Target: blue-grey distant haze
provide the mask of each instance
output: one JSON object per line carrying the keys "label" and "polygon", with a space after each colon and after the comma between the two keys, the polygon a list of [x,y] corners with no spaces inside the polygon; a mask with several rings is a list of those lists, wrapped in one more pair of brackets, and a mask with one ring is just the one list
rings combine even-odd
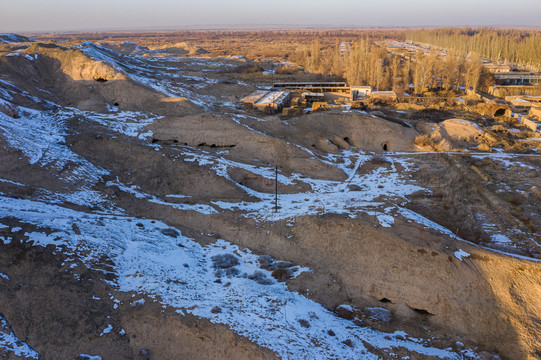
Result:
{"label": "blue-grey distant haze", "polygon": [[103,30],[119,30],[199,28],[275,27],[330,26],[344,27],[353,26],[365,27],[468,26],[541,26],[541,0],[517,0],[513,1],[489,0],[353,0],[330,1],[314,0],[274,0],[270,1],[252,0],[102,0],[85,1],[63,0],[2,0],[0,8],[0,32],[80,31]]}

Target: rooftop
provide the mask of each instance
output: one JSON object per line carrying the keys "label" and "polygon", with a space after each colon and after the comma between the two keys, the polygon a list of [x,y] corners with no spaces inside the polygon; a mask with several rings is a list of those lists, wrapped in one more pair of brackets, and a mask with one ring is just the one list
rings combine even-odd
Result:
{"label": "rooftop", "polygon": [[265,104],[279,103],[290,93],[283,91],[271,91],[259,100],[256,104],[262,105]]}

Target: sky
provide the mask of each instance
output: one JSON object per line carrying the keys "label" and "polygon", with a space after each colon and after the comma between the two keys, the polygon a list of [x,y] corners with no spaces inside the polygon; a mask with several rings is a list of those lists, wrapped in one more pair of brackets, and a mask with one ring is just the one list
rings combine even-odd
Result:
{"label": "sky", "polygon": [[337,1],[307,0],[102,0],[83,1],[67,0],[0,0],[0,32],[90,31],[95,30],[141,30],[218,28],[299,27],[321,26],[332,27],[376,27],[461,26],[541,26],[541,0],[517,0],[513,1],[493,0],[344,0]]}

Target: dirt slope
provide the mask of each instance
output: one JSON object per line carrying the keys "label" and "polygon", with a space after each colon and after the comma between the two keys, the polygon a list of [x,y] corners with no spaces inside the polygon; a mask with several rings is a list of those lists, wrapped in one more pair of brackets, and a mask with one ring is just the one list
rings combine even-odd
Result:
{"label": "dirt slope", "polygon": [[36,97],[43,98],[61,105],[76,107],[82,110],[86,110],[107,112],[113,106],[121,110],[138,111],[152,109],[156,115],[181,116],[202,112],[200,108],[183,98],[173,98],[162,95],[153,90],[134,82],[123,72],[104,61],[96,61],[79,51],[65,48],[54,44],[44,44],[36,43],[28,47],[23,53],[29,56],[19,56],[1,57],[0,70],[11,78],[19,89],[23,89]]}
{"label": "dirt slope", "polygon": [[[138,293],[116,291],[113,281],[119,276],[110,256],[89,260],[96,239],[78,229],[87,217],[95,216],[98,222],[131,215],[127,222],[163,222],[174,229],[160,235],[180,232],[198,245],[219,246],[218,239],[239,246],[229,255],[256,254],[260,266],[269,257],[282,260],[265,286],[265,279],[246,274],[223,281],[223,289],[243,288],[246,279],[276,291],[295,291],[325,307],[322,312],[290,324],[285,314],[273,327],[299,331],[281,342],[305,340],[314,352],[331,333],[310,334],[322,314],[347,319],[348,333],[356,329],[387,332],[389,338],[402,330],[436,350],[449,349],[458,359],[468,359],[465,348],[478,358],[540,359],[541,271],[539,260],[539,205],[534,198],[539,180],[539,158],[534,155],[525,159],[510,152],[509,158],[475,154],[462,157],[415,153],[418,130],[361,111],[333,111],[288,118],[268,116],[234,103],[236,92],[248,92],[256,85],[230,80],[240,76],[222,71],[231,65],[208,59],[145,60],[127,55],[137,48],[132,44],[103,47],[86,43],[72,49],[53,44],[32,44],[19,55],[0,57],[2,89],[0,100],[0,194],[5,214],[0,214],[0,273],[0,311],[18,336],[47,358],[73,358],[96,350],[106,358],[273,358],[280,347],[265,349],[229,330],[229,322],[191,315],[203,302],[195,298],[192,308],[177,309],[144,286],[148,276],[137,272],[133,277],[142,280]],[[417,127],[444,151],[479,142],[484,130],[458,119],[434,123]],[[79,211],[67,229],[59,230],[50,225],[37,228],[23,217],[43,214],[43,210],[17,211],[8,204],[25,200]],[[404,347],[379,347],[357,338],[358,357],[373,355],[386,359],[409,356],[413,360],[435,358]],[[35,247],[27,239],[33,234],[50,235],[54,230],[56,235],[81,241],[75,250],[60,246]],[[121,234],[142,247],[167,244],[163,239],[122,226]],[[186,264],[156,252],[153,262],[171,262],[159,276],[161,280]],[[336,354],[354,349],[351,339],[334,343]],[[272,208],[275,185],[279,185],[280,209]],[[490,161],[516,162],[514,169],[490,165]],[[291,270],[299,265],[311,269],[292,279]],[[265,315],[269,318],[288,308],[279,304]],[[499,247],[491,236],[509,237],[507,245]],[[262,319],[241,308],[242,315],[256,323]],[[160,290],[176,289],[170,278]],[[110,323],[113,331],[108,337],[100,336]],[[372,314],[374,308],[386,315],[379,319]],[[180,241],[170,253],[184,250]],[[200,272],[215,274],[215,267]],[[188,281],[209,281],[209,276]]]}

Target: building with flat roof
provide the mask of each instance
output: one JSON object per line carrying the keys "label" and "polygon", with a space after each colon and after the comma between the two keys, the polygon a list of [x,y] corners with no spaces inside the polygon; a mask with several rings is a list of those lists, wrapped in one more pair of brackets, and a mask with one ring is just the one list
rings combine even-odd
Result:
{"label": "building with flat roof", "polygon": [[275,111],[279,111],[285,106],[286,106],[290,99],[290,93],[286,91],[270,91],[256,102],[254,105],[254,107],[262,111],[266,111],[267,109],[271,109]]}
{"label": "building with flat roof", "polygon": [[350,92],[350,89],[345,82],[291,82],[287,83],[277,83],[273,84],[273,89],[280,89],[299,92],[303,92],[307,91],[312,92]]}
{"label": "building with flat roof", "polygon": [[489,72],[493,74],[503,73],[507,73],[511,72],[512,68],[508,65],[504,65],[488,63],[489,64],[483,64],[483,67]]}
{"label": "building with flat roof", "polygon": [[289,92],[285,91],[278,91],[258,90],[245,97],[239,100],[244,103],[249,104],[261,111],[266,111],[270,109],[274,111],[280,111],[283,107],[287,106],[291,97]]}
{"label": "building with flat roof", "polygon": [[510,101],[513,112],[527,114],[530,110],[533,104],[529,101],[522,98],[517,98]]}
{"label": "building with flat roof", "polygon": [[244,103],[247,103],[253,105],[256,103],[266,95],[270,92],[266,90],[258,90],[245,97],[243,97],[240,101]]}
{"label": "building with flat roof", "polygon": [[538,84],[541,80],[541,73],[513,72],[507,72],[505,73],[496,73],[494,76],[497,85],[520,85],[525,86],[534,85]]}
{"label": "building with flat roof", "polygon": [[352,86],[351,85],[350,90],[353,96],[353,100],[356,100],[362,98],[364,98],[369,97],[372,91],[371,86]]}

